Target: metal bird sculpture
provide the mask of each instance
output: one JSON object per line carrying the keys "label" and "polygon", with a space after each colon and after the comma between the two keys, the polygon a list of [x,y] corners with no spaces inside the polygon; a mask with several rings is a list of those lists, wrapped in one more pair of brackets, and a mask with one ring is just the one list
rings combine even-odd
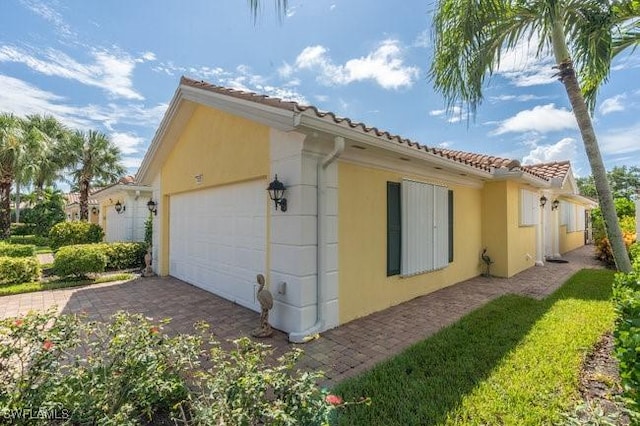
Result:
{"label": "metal bird sculpture", "polygon": [[274,333],[268,321],[269,312],[273,307],[273,297],[269,290],[265,288],[265,278],[262,274],[258,274],[256,279],[259,286],[257,292],[256,296],[261,306],[260,327],[252,332],[253,337],[269,337]]}
{"label": "metal bird sculpture", "polygon": [[490,257],[486,254],[488,248],[484,248],[482,253],[481,256],[482,261],[485,263],[486,267],[486,272],[483,276],[490,277],[491,277],[490,270],[490,265],[495,262],[493,262]]}

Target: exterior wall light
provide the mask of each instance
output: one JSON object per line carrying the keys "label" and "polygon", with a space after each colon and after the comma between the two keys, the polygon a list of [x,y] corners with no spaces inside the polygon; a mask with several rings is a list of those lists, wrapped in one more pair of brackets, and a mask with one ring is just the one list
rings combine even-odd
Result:
{"label": "exterior wall light", "polygon": [[157,216],[157,204],[151,198],[147,203],[147,207],[150,212]]}
{"label": "exterior wall light", "polygon": [[116,212],[119,214],[121,214],[125,212],[126,210],[126,206],[125,206],[119,201],[117,201],[114,207]]}
{"label": "exterior wall light", "polygon": [[279,205],[282,212],[287,212],[287,200],[283,196],[286,189],[283,183],[279,181],[276,174],[274,179],[269,185],[267,189],[270,197],[274,202],[276,211],[277,210]]}
{"label": "exterior wall light", "polygon": [[539,202],[540,200],[540,207],[544,209],[545,206],[547,202],[547,200],[546,196],[543,195],[540,199]]}
{"label": "exterior wall light", "polygon": [[98,209],[96,207],[92,207],[91,211],[93,215],[99,214],[98,213]]}
{"label": "exterior wall light", "polygon": [[555,210],[557,210],[559,207],[560,202],[556,199],[552,202],[552,208],[551,206],[552,211]]}

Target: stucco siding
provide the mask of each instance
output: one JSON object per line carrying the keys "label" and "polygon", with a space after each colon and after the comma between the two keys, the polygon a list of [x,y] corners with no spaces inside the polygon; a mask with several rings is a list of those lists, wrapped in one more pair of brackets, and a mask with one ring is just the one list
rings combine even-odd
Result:
{"label": "stucco siding", "polygon": [[480,190],[456,185],[447,185],[454,193],[454,261],[443,269],[410,277],[386,276],[387,230],[386,185],[388,181],[398,182],[405,178],[432,183],[442,184],[415,176],[340,162],[338,166],[339,193],[338,198],[338,231],[340,244],[338,256],[339,272],[339,320],[341,324],[357,318],[478,275],[480,271],[479,256],[481,249],[481,226],[482,204]]}
{"label": "stucco siding", "polygon": [[561,225],[559,232],[559,237],[560,253],[563,254],[578,248],[584,245],[584,230],[573,232],[567,232],[567,228],[565,225]]}

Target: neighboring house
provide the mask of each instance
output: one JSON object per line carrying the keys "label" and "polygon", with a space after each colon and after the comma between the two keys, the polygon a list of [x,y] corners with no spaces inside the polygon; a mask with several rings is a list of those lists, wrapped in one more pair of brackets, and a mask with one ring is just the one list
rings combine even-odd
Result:
{"label": "neighboring house", "polygon": [[[519,161],[426,146],[315,108],[182,78],[137,174],[138,183],[153,187],[153,200],[157,206],[153,236],[153,263],[156,273],[176,277],[257,311],[255,274],[264,273],[275,301],[270,320],[274,326],[289,333],[293,342],[317,332],[479,275],[482,271],[481,253],[485,247],[493,260],[492,274],[506,278],[584,243],[586,213],[595,203],[578,195],[569,162],[521,167]],[[287,209],[275,208],[266,191],[276,176],[286,187]]]}
{"label": "neighboring house", "polygon": [[[76,221],[80,220],[80,214],[79,193],[68,193],[64,195],[66,202],[64,207],[64,211],[66,216],[66,221]],[[89,222],[97,224],[99,222],[100,212],[97,200],[92,197],[96,190],[92,190],[88,202],[89,218],[88,216]]]}
{"label": "neighboring house", "polygon": [[127,176],[120,179],[118,183],[103,188],[97,191],[92,195],[98,203],[100,212],[99,222],[105,233],[105,241],[109,242],[120,241],[144,241],[145,231],[145,222],[150,215],[147,204],[151,198],[152,192],[150,187],[137,184],[132,176]]}

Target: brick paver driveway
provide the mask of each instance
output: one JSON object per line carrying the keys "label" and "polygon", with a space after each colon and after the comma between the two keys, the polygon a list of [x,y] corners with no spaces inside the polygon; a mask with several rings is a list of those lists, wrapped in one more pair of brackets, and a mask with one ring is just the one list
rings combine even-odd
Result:
{"label": "brick paver driveway", "polygon": [[[593,246],[587,246],[565,255],[566,264],[548,263],[542,267],[533,267],[509,279],[477,277],[351,322],[322,334],[320,339],[301,345],[305,353],[300,363],[303,368],[321,369],[327,376],[326,385],[332,385],[347,377],[352,376],[401,351],[408,346],[429,336],[491,300],[507,293],[514,293],[541,298],[551,293],[579,269],[601,267],[593,258]],[[260,321],[258,314],[172,277],[160,278],[142,278],[124,283],[108,283],[73,289],[66,289],[0,297],[0,318],[26,313],[29,309],[44,309],[55,304],[64,313],[85,311],[91,319],[106,320],[118,310],[143,313],[156,319],[168,317],[173,318],[168,331],[189,332],[196,321],[204,320],[213,325],[211,329],[222,342],[250,334]],[[274,346],[276,356],[295,345],[288,343],[286,334],[276,331],[273,337],[262,341]]]}

